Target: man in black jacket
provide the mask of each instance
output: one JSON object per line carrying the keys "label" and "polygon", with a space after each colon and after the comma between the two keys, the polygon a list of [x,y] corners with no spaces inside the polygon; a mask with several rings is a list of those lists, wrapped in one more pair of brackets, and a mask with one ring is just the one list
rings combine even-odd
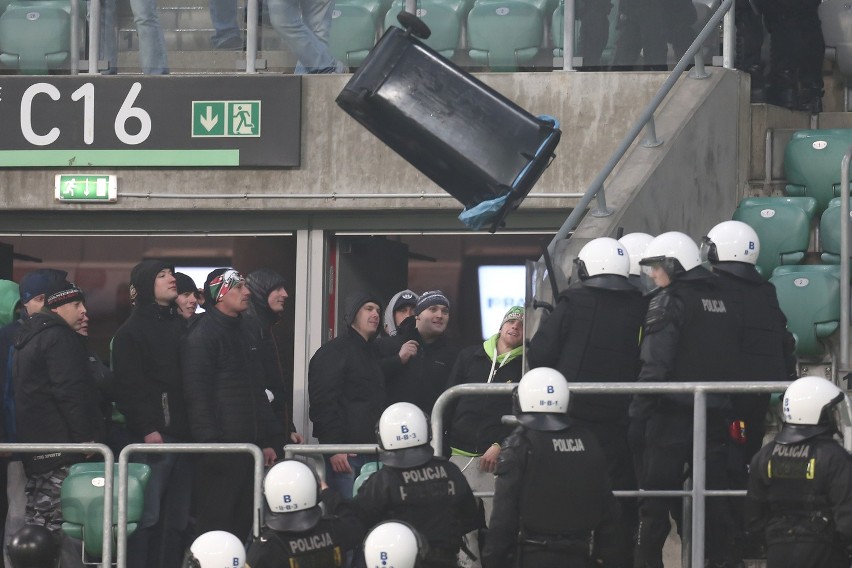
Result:
{"label": "man in black jacket", "polygon": [[459,350],[447,337],[446,332],[450,315],[449,299],[439,290],[422,293],[415,307],[413,325],[406,325],[406,320],[398,328],[395,336],[379,338],[375,343],[383,361],[382,365],[387,387],[388,403],[409,402],[415,404],[426,414],[431,414],[435,401],[446,388],[449,376]]}
{"label": "man in black jacket", "polygon": [[[135,309],[126,322],[117,330],[112,342],[112,364],[115,375],[118,408],[125,416],[127,429],[132,436],[147,444],[178,443],[189,439],[187,411],[183,395],[180,361],[180,341],[183,331],[182,318],[177,314],[175,302],[178,293],[172,265],[160,260],[143,260],[131,270],[131,296]],[[152,473],[146,488],[144,512],[138,528],[128,540],[128,567],[141,568],[153,563],[164,568],[179,567],[183,553],[183,537],[189,522],[191,482],[191,462],[189,457],[177,454],[148,454],[141,453],[135,459],[152,467]]]}
{"label": "man in black jacket", "polygon": [[286,289],[286,282],[283,276],[270,269],[258,269],[249,274],[246,279],[246,284],[251,293],[249,307],[245,315],[245,326],[248,332],[254,334],[254,341],[259,347],[264,373],[264,386],[271,395],[272,408],[281,426],[289,433],[288,442],[303,443],[303,437],[297,432],[292,420],[292,358],[287,369],[282,364],[281,355],[273,328],[280,322],[289,295]]}
{"label": "man in black jacket", "polygon": [[[340,335],[316,351],[309,363],[308,382],[310,405],[309,415],[313,423],[313,434],[322,444],[368,444],[374,442],[375,426],[386,405],[385,381],[374,344],[380,323],[381,309],[378,299],[370,293],[362,292],[349,297],[344,320],[348,325]],[[345,498],[351,498],[355,479],[366,460],[367,456],[353,456],[342,453],[327,458],[326,476],[328,484]]]}
{"label": "man in black jacket", "polygon": [[783,406],[784,425],[774,441],[763,447],[755,456],[751,463],[748,493],[746,501],[746,521],[748,530],[768,544],[767,568],[849,568],[852,549],[852,457],[833,439],[838,429],[837,415],[840,405],[849,405],[848,396],[834,384],[822,378],[810,376],[795,380],[785,392]]}
{"label": "man in black jacket", "polygon": [[[84,296],[81,290],[67,281],[55,281],[46,295],[45,307],[26,321],[16,335],[12,378],[15,391],[16,425],[18,441],[24,443],[90,443],[103,441],[103,424],[95,381],[89,374],[86,348],[76,330],[82,325],[85,314]],[[62,481],[67,477],[70,465],[85,460],[83,455],[64,452],[47,452],[39,454],[25,454],[23,460],[27,476],[26,495],[26,523],[45,526],[60,539],[62,516],[59,499]]]}
{"label": "man in black jacket", "polygon": [[[248,309],[250,293],[241,274],[232,268],[220,268],[211,272],[207,277],[204,289],[206,313],[189,331],[182,344],[182,370],[192,438],[197,443],[252,443],[262,448],[266,465],[273,465],[278,453],[283,454],[284,432],[276,423],[272,409],[264,390],[262,368],[257,346],[243,327],[242,313]],[[243,540],[248,537],[252,525],[253,479],[253,461],[247,454],[204,454],[196,464],[196,482],[194,490],[206,498],[197,500],[198,508],[196,514],[198,533],[223,529]]]}

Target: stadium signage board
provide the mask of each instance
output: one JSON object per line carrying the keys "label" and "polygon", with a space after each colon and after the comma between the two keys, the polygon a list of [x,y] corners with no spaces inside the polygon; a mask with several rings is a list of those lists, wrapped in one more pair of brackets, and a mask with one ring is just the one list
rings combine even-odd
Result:
{"label": "stadium signage board", "polygon": [[87,168],[92,167],[299,167],[301,154],[301,78],[297,76],[240,74],[208,76],[0,76],[0,167],[16,168],[39,167]]}

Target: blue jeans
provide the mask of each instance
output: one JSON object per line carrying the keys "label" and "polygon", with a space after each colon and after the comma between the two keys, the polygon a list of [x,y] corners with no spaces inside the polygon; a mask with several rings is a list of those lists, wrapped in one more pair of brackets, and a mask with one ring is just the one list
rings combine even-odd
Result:
{"label": "blue jeans", "polygon": [[210,0],[209,5],[211,21],[214,31],[211,41],[213,48],[219,48],[232,42],[241,42],[242,38],[238,23],[238,0]]}
{"label": "blue jeans", "polygon": [[[139,47],[139,63],[144,74],[168,74],[167,53],[163,30],[158,18],[156,0],[129,0],[137,31]],[[115,74],[118,66],[116,9],[115,0],[102,0],[100,44],[99,58],[108,60],[109,67],[105,74]]]}
{"label": "blue jeans", "polygon": [[297,57],[298,61],[295,72],[298,74],[313,73],[338,67],[338,63],[328,48],[328,41],[331,28],[332,13],[334,8],[334,0],[267,0],[267,7],[271,24],[286,42],[289,48]]}
{"label": "blue jeans", "polygon": [[347,458],[353,473],[342,473],[334,472],[329,461],[330,456],[325,456],[326,474],[326,482],[330,488],[338,492],[344,500],[351,500],[353,497],[353,490],[355,479],[359,474],[362,466],[369,461],[376,460],[375,456],[361,455],[358,455]]}

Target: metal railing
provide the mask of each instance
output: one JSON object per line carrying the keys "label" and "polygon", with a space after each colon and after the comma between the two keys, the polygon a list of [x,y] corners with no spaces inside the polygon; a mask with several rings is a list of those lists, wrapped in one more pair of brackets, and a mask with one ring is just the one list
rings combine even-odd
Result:
{"label": "metal railing", "polygon": [[[104,495],[113,495],[113,486],[114,456],[110,448],[103,444],[90,443],[74,444],[53,444],[1,443],[0,452],[24,453],[63,452],[79,454],[83,455],[93,453],[98,453],[104,456]],[[104,568],[110,568],[111,564],[112,529],[112,499],[104,499],[102,546],[103,555],[100,566]]]}
{"label": "metal railing", "polygon": [[[254,459],[253,534],[256,538],[260,533],[260,517],[262,509],[262,485],[264,473],[264,459],[261,449],[254,444],[240,443],[190,443],[148,444],[138,443],[126,446],[119,455],[118,472],[118,495],[117,530],[117,547],[116,564],[117,568],[125,568],[127,560],[128,473],[129,457],[136,453],[250,453]],[[106,520],[107,510],[111,510],[111,499],[108,506],[105,500],[104,507]],[[108,558],[107,553],[107,540],[105,536],[104,547],[104,558]],[[109,566],[104,559],[104,566]]]}
{"label": "metal railing", "polygon": [[[691,490],[653,491],[615,491],[616,496],[643,497],[685,497],[691,501],[692,508],[691,523],[691,543],[684,534],[684,546],[689,548],[692,568],[704,567],[705,531],[705,497],[745,496],[744,490],[707,490],[706,485],[706,450],[707,416],[706,400],[709,393],[732,393],[745,394],[783,392],[790,383],[786,382],[741,383],[721,382],[693,383],[682,382],[678,383],[571,383],[570,388],[571,393],[618,394],[694,394],[693,412],[692,485]],[[437,455],[441,453],[443,445],[443,414],[449,403],[461,396],[491,394],[510,393],[518,384],[468,384],[453,387],[444,392],[435,403],[431,418],[433,437],[432,445]]]}
{"label": "metal railing", "polygon": [[849,234],[850,212],[849,182],[850,162],[852,158],[852,147],[849,147],[843,157],[841,163],[841,202],[840,213],[841,217],[840,230],[840,330],[840,367],[844,373],[852,370],[850,363],[849,333],[850,315],[850,283]]}
{"label": "metal railing", "polygon": [[[642,112],[636,122],[619,144],[607,162],[590,184],[585,193],[558,231],[548,246],[549,254],[554,255],[556,243],[568,237],[576,228],[593,199],[597,198],[598,204],[597,209],[591,213],[603,217],[612,213],[606,206],[604,183],[631,146],[638,135],[644,128],[646,133],[641,145],[647,147],[656,147],[663,143],[657,139],[653,114],[674,86],[690,62],[694,60],[695,66],[689,76],[694,79],[702,79],[708,77],[700,51],[706,40],[723,19],[727,17],[725,28],[726,46],[731,44],[733,33],[732,16],[728,16],[735,0],[724,0],[692,43],[663,84]],[[566,21],[565,30],[566,62],[568,59],[568,45],[573,46],[573,23],[569,26]],[[722,56],[725,68],[733,68],[733,55],[728,53]],[[569,11],[566,3],[566,18]],[[566,0],[572,4],[573,0]]]}

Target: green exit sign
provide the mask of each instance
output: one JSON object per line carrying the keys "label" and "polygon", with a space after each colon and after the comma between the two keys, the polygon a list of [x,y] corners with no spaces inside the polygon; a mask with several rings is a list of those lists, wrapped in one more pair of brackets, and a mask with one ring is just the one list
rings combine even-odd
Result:
{"label": "green exit sign", "polygon": [[55,176],[55,200],[62,202],[106,202],[111,203],[117,201],[117,177],[113,175],[95,175],[77,174],[71,175],[61,174]]}

